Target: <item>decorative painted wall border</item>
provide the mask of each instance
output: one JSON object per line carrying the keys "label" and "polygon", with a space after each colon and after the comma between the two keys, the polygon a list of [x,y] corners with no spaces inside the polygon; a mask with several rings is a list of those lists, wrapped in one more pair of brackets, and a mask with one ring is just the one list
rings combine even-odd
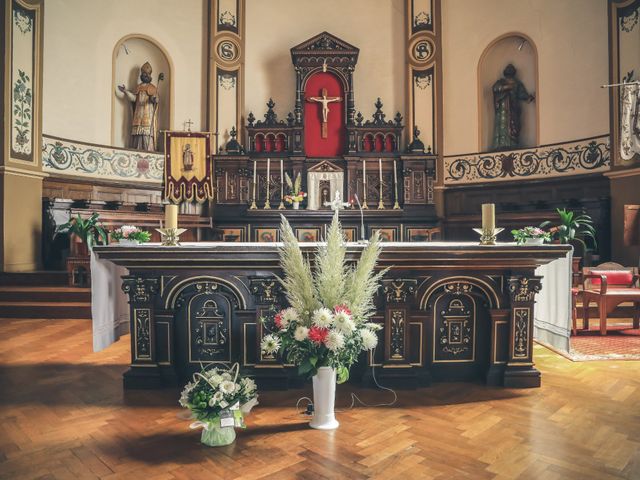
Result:
{"label": "decorative painted wall border", "polygon": [[43,134],[42,159],[43,170],[53,175],[57,174],[87,178],[161,184],[163,175],[164,155],[159,154],[80,142]]}
{"label": "decorative painted wall border", "polygon": [[444,159],[445,185],[454,185],[518,180],[525,178],[530,179],[555,177],[608,171],[610,166],[610,135],[600,136],[537,147],[507,151],[448,156]]}

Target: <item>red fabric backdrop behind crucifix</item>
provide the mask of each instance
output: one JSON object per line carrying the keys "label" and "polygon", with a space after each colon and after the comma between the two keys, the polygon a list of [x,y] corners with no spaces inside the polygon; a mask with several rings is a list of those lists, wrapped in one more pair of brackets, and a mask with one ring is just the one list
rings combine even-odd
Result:
{"label": "red fabric backdrop behind crucifix", "polygon": [[[305,87],[304,98],[304,116],[305,152],[308,157],[334,157],[344,154],[345,128],[345,96],[342,84],[338,78],[329,72],[318,72],[309,77]],[[322,137],[323,110],[322,102],[309,100],[313,97],[322,98],[324,88],[327,93],[327,98],[340,98],[340,100],[327,103],[328,109],[326,127],[326,138]]]}

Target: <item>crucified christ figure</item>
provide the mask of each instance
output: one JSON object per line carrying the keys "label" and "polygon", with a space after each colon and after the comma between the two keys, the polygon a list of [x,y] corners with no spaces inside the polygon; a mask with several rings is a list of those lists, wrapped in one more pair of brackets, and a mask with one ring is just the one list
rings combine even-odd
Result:
{"label": "crucified christ figure", "polygon": [[322,106],[322,138],[327,138],[327,125],[329,109],[328,104],[334,102],[339,102],[343,99],[340,97],[327,97],[327,89],[323,88],[321,92],[323,96],[319,97],[308,97],[306,101],[313,102],[319,102]]}

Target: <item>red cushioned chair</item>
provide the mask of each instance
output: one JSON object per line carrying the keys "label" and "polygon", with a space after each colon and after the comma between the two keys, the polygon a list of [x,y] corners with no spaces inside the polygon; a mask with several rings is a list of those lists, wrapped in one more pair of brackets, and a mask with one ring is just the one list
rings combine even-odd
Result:
{"label": "red cushioned chair", "polygon": [[633,328],[640,328],[640,289],[638,283],[640,278],[635,268],[628,268],[610,261],[597,267],[584,269],[583,284],[583,329],[589,329],[589,304],[594,301],[598,306],[600,325],[600,335],[606,335],[606,329],[607,315],[613,311],[620,304],[626,302],[634,302]]}

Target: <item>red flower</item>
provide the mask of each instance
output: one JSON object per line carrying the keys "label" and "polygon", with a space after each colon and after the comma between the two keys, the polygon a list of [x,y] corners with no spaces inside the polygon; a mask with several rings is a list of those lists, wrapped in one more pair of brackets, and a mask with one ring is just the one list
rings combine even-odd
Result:
{"label": "red flower", "polygon": [[319,345],[324,342],[328,334],[328,328],[320,328],[316,326],[312,326],[309,331],[308,338],[313,342]]}
{"label": "red flower", "polygon": [[346,305],[342,304],[343,305],[338,305],[334,307],[334,311],[336,315],[337,314],[341,312],[343,312],[350,316],[351,315],[351,311],[350,310]]}
{"label": "red flower", "polygon": [[281,329],[283,328],[282,321],[282,312],[280,312],[275,315],[274,320],[275,323],[278,328]]}

